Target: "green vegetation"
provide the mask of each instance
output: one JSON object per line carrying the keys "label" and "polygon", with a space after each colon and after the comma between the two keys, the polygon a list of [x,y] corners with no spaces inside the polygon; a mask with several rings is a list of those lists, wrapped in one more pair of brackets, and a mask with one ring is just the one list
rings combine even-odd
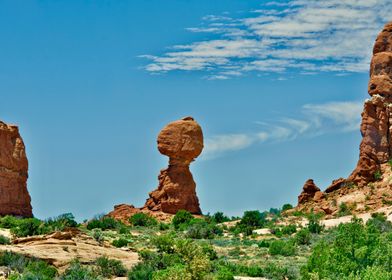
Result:
{"label": "green vegetation", "polygon": [[130,223],[135,226],[140,226],[145,227],[154,226],[158,224],[157,220],[153,217],[144,213],[136,213],[129,219]]}
{"label": "green vegetation", "polygon": [[1,235],[0,236],[0,245],[5,245],[10,244],[10,239],[5,236]]}
{"label": "green vegetation", "polygon": [[175,229],[179,229],[182,228],[182,229],[187,226],[188,226],[189,222],[194,218],[192,215],[192,214],[185,210],[179,210],[175,215],[173,218],[172,223]]}
{"label": "green vegetation", "polygon": [[352,223],[344,224],[340,224],[336,229],[332,231],[313,248],[312,253],[301,272],[303,279],[375,279],[391,279],[392,267],[392,234],[390,230],[391,226],[390,222],[380,216],[376,215],[364,225],[361,219],[353,218]]}

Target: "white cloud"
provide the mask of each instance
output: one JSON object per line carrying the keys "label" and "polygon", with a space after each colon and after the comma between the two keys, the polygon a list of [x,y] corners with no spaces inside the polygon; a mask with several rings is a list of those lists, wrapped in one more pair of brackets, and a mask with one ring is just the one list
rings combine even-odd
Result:
{"label": "white cloud", "polygon": [[214,136],[205,140],[205,145],[204,150],[202,156],[203,159],[209,159],[214,158],[222,154],[230,151],[234,151],[241,150],[250,146],[254,141],[253,137],[249,135],[245,134],[226,134],[224,135],[220,135]]}
{"label": "white cloud", "polygon": [[300,137],[312,137],[322,135],[328,133],[344,133],[359,130],[360,125],[361,113],[363,106],[362,102],[331,102],[322,104],[307,104],[302,107],[298,118],[289,118],[285,117],[273,122],[258,121],[253,122],[259,126],[253,133],[249,133],[217,135],[206,139],[205,148],[202,158],[207,159],[215,158],[223,155],[228,152],[237,151],[244,149],[256,144],[265,143],[292,141]]}
{"label": "white cloud", "polygon": [[236,18],[226,16],[210,15],[204,17],[200,26],[187,28],[189,32],[202,32],[214,35],[213,39],[172,46],[168,52],[154,56],[143,56],[151,61],[145,68],[149,72],[165,72],[177,70],[186,71],[208,71],[208,75],[231,77],[239,75],[222,74],[229,68],[237,73],[262,72],[278,72],[295,71],[316,73],[321,71],[342,73],[351,72],[363,72],[368,71],[371,50],[375,37],[385,23],[389,20],[392,13],[392,6],[388,0],[293,0],[287,3],[273,1],[266,4],[264,9],[250,11],[247,16]]}

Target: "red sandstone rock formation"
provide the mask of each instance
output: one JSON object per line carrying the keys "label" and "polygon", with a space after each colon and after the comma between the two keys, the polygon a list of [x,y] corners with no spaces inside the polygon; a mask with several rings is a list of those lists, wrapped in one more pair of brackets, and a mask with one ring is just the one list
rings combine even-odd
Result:
{"label": "red sandstone rock formation", "polygon": [[302,193],[298,196],[298,204],[301,204],[308,201],[313,200],[317,200],[321,199],[323,195],[319,188],[317,187],[312,179],[308,179],[304,184]]}
{"label": "red sandstone rock formation", "polygon": [[361,132],[363,138],[360,147],[360,157],[356,168],[352,173],[347,180],[359,186],[365,185],[375,179],[375,173],[380,170],[380,165],[391,159],[392,155],[392,142],[391,138],[392,126],[392,22],[389,22],[378,36],[375,43],[370,68],[370,78],[368,91],[371,98],[365,102],[362,115]]}
{"label": "red sandstone rock formation", "polygon": [[154,211],[161,211],[167,213],[175,214],[178,210],[183,209],[195,214],[200,214],[201,212],[198,199],[196,193],[196,186],[189,168],[190,163],[202,152],[203,146],[203,137],[202,130],[198,123],[191,117],[186,117],[181,120],[175,121],[167,125],[158,135],[158,148],[161,153],[169,157],[169,167],[161,171],[159,177],[159,183],[158,188],[149,194],[150,198],[146,200],[145,208]]}
{"label": "red sandstone rock formation", "polygon": [[28,162],[25,151],[25,147],[17,126],[12,125],[8,125],[0,121],[0,216],[5,215],[13,215],[27,217],[32,217],[31,199],[27,189],[28,167]]}

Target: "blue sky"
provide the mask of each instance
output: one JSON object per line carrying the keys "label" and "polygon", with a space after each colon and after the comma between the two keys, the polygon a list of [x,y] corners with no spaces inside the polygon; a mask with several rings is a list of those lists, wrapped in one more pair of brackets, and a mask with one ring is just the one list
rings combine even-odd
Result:
{"label": "blue sky", "polygon": [[230,215],[240,215],[244,210],[278,207],[287,202],[294,204],[305,180],[311,177],[323,189],[334,179],[349,175],[358,158],[360,112],[367,95],[368,66],[374,39],[392,12],[387,0],[370,0],[283,1],[279,2],[230,0],[177,0],[133,0],[129,1],[0,1],[0,120],[18,124],[26,144],[30,165],[29,187],[35,216],[44,218],[71,211],[80,219],[110,211],[115,204],[130,203],[139,206],[143,205],[148,193],[156,187],[159,170],[166,167],[167,159],[156,150],[156,137],[160,129],[169,122],[188,115],[192,116],[203,126],[206,146],[202,155],[191,166],[203,212],[223,211]]}

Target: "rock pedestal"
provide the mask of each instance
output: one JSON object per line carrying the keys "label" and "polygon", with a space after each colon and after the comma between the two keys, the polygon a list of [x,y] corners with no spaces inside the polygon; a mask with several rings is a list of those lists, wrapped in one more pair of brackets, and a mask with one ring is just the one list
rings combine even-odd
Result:
{"label": "rock pedestal", "polygon": [[150,193],[144,207],[152,211],[161,211],[167,213],[174,214],[179,210],[183,209],[195,214],[201,214],[201,211],[196,193],[196,186],[189,168],[190,163],[202,153],[203,145],[203,137],[202,130],[198,123],[191,117],[187,117],[169,124],[158,134],[158,150],[163,154],[169,157],[169,165],[167,169],[161,170],[160,174],[158,178],[159,182],[158,188]]}
{"label": "rock pedestal", "polygon": [[31,199],[27,189],[28,167],[28,162],[25,151],[25,147],[17,126],[12,125],[8,125],[0,121],[0,216],[9,215],[28,217],[32,217]]}

